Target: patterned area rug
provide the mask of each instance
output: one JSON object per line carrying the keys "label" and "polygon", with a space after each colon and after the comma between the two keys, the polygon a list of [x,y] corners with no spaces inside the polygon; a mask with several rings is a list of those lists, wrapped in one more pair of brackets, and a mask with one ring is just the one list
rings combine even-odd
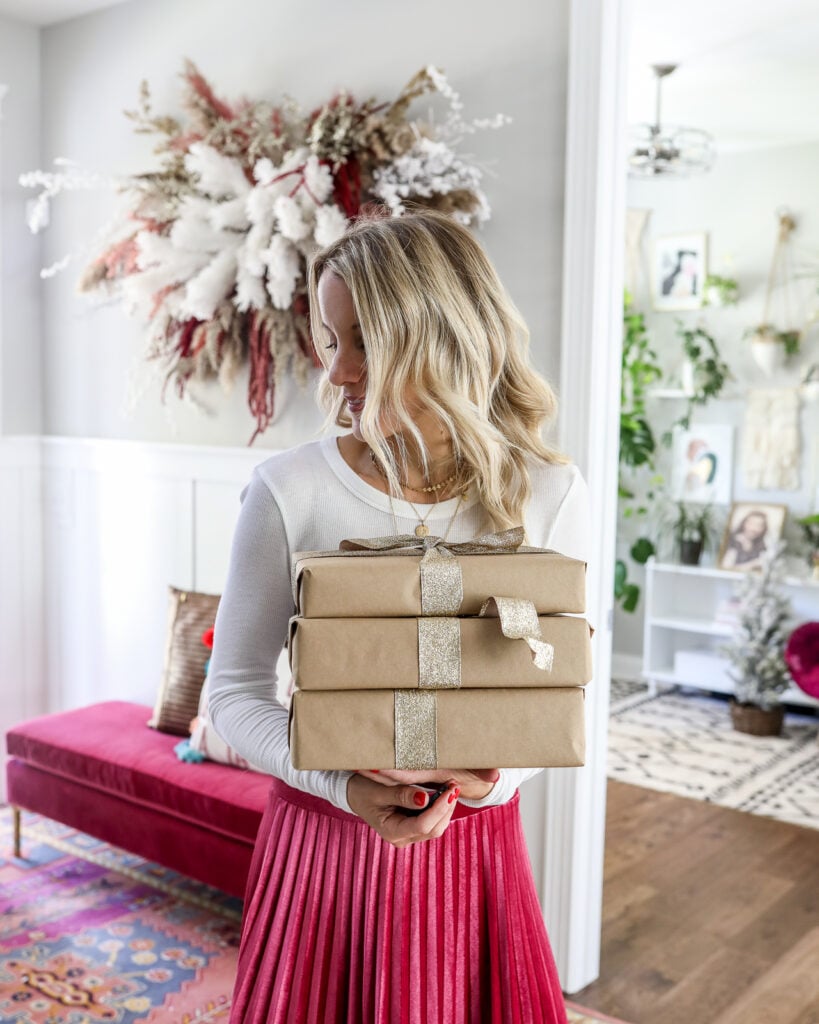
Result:
{"label": "patterned area rug", "polygon": [[675,689],[650,698],[645,685],[619,681],[612,683],[609,741],[608,776],[617,780],[766,816],[819,830],[819,717],[787,710],[782,737],[756,737],[737,732],[732,728],[727,699],[708,695],[699,690]]}
{"label": "patterned area rug", "polygon": [[0,818],[0,876],[0,1021],[18,1024],[159,1024],[204,1024],[227,1019],[235,969],[242,906],[238,900],[47,819],[23,813],[23,859],[12,859],[11,811],[3,807]]}
{"label": "patterned area rug", "polygon": [[[206,1024],[228,1020],[236,963],[241,917],[241,901],[67,827],[30,813],[23,813],[22,859],[11,858],[12,824],[10,808],[1,807],[0,820],[0,1022],[18,1024]],[[570,1024],[623,1023],[570,1002],[566,1007]]]}

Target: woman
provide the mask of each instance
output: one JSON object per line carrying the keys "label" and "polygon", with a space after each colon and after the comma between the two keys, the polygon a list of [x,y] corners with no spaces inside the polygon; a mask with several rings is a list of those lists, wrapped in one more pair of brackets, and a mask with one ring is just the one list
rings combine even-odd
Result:
{"label": "woman", "polygon": [[[520,821],[518,785],[539,770],[409,772],[294,771],[289,760],[286,709],[276,700],[276,665],[293,612],[288,559],[297,550],[335,549],[343,538],[429,532],[457,542],[524,522],[529,542],[585,559],[588,527],[586,486],[577,469],[541,442],[540,427],[555,414],[554,393],[527,363],[528,331],[480,246],[467,230],[445,216],[423,211],[395,219],[366,219],[313,259],[309,280],[313,336],[326,370],[320,396],[333,421],[350,431],[274,455],[255,469],[244,498],[217,620],[210,674],[210,705],[214,726],[240,753],[275,777],[257,842],[248,885],[232,1023],[258,1024],[288,1021],[359,1024],[510,1022],[565,1024],[565,1008],[537,897]],[[445,793],[431,804],[422,782],[446,783]]]}
{"label": "woman", "polygon": [[762,567],[768,550],[767,540],[768,526],[768,518],[765,512],[758,510],[752,510],[745,515],[735,530],[730,533],[722,561],[722,568],[750,571]]}

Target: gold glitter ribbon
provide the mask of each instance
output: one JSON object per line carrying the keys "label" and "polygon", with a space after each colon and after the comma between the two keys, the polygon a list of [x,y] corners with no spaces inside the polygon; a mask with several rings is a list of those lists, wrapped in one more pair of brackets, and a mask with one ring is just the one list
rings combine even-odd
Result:
{"label": "gold glitter ribbon", "polygon": [[460,619],[440,616],[430,618],[421,618],[417,619],[418,644],[419,688],[433,689],[444,688],[459,688],[461,684],[461,660]]}
{"label": "gold glitter ribbon", "polygon": [[553,666],[554,646],[543,639],[537,613],[534,604],[530,600],[502,597],[490,597],[483,605],[479,613],[481,617],[496,614],[499,619],[502,632],[507,638],[524,640],[531,650],[535,667],[544,671],[551,671]]}
{"label": "gold glitter ribbon", "polygon": [[435,691],[409,690],[394,690],[395,765],[395,769],[403,770],[425,770],[437,768],[437,696]]}

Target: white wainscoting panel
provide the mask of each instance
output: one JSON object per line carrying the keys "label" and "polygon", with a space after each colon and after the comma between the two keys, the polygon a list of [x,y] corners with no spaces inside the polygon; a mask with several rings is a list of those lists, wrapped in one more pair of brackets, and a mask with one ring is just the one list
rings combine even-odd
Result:
{"label": "white wainscoting panel", "polygon": [[[40,445],[36,437],[0,438],[0,732],[2,736],[15,723],[42,713],[47,709],[44,637]],[[5,772],[0,775],[0,801],[5,800]]]}
{"label": "white wainscoting panel", "polygon": [[239,495],[255,465],[271,452],[89,440],[44,438],[42,443],[48,707],[57,710],[111,698],[153,703],[162,673],[166,630],[168,586],[220,593],[225,580],[231,539],[239,507]]}

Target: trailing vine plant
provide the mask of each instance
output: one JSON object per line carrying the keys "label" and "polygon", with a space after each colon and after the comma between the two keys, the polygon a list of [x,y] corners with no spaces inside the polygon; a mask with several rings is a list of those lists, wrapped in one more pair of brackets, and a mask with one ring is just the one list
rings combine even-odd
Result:
{"label": "trailing vine plant", "polygon": [[[644,315],[634,309],[632,296],[626,291],[624,298],[619,460],[618,495],[621,500],[623,518],[645,517],[649,511],[646,502],[654,498],[654,488],[662,483],[662,477],[654,472],[657,441],[647,417],[646,400],[648,389],[663,376],[648,335]],[[619,602],[624,611],[633,612],[639,603],[640,586],[628,578],[628,566],[622,558],[615,563],[615,600]],[[629,554],[635,563],[643,565],[655,551],[655,545],[648,536],[639,536],[631,546]],[[642,487],[646,487],[644,498],[639,496]],[[652,474],[646,483],[644,479],[647,471]]]}
{"label": "trailing vine plant", "polygon": [[685,411],[663,435],[662,440],[666,446],[671,446],[673,426],[680,425],[685,431],[689,429],[692,414],[696,406],[703,405],[720,394],[725,384],[732,376],[729,366],[722,359],[715,339],[701,326],[687,327],[684,322],[677,319],[677,335],[681,340],[684,353],[693,368],[693,393],[687,396],[687,403]]}

